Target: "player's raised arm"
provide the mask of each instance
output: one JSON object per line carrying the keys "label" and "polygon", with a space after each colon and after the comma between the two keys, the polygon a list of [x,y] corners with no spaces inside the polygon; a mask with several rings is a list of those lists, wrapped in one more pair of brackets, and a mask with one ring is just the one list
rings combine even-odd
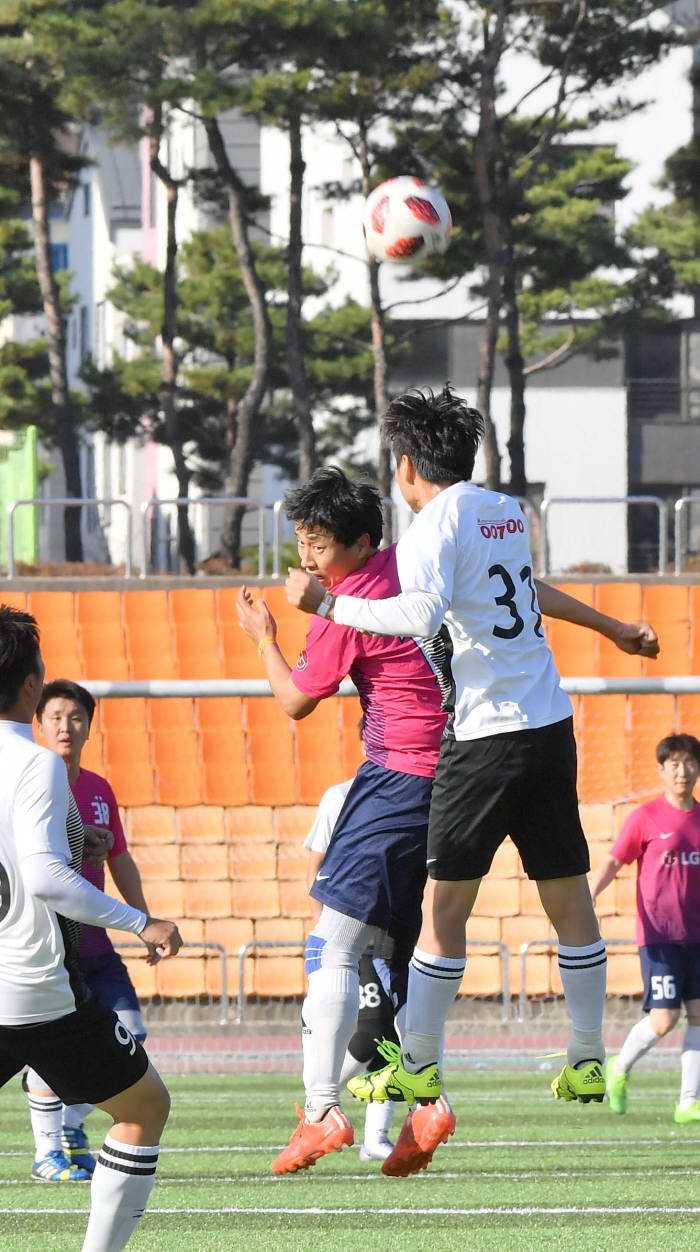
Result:
{"label": "player's raised arm", "polygon": [[659,640],[653,627],[647,623],[627,623],[601,613],[589,605],[539,579],[534,579],[540,609],[543,615],[567,621],[595,631],[610,639],[621,651],[654,659],[660,652]]}
{"label": "player's raised arm", "polygon": [[274,695],[285,712],[295,720],[300,720],[313,711],[318,701],[305,695],[296,687],[291,678],[291,669],[277,643],[277,622],[263,599],[254,599],[248,587],[243,586],[240,591],[237,604],[237,612],[240,626],[256,646],[265,666],[268,679]]}

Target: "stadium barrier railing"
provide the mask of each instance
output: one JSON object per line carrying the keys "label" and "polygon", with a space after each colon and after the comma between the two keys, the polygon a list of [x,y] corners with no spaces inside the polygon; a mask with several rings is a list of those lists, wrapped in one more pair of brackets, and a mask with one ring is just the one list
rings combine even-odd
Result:
{"label": "stadium barrier railing", "polygon": [[121,497],[77,497],[50,498],[39,497],[14,500],[7,506],[8,526],[8,580],[17,577],[15,554],[15,537],[14,520],[16,510],[21,507],[32,506],[39,508],[74,507],[81,508],[85,506],[112,508],[119,507],[126,509],[126,547],[124,571],[124,578],[131,578],[133,571],[133,525],[132,506],[130,502]]}
{"label": "stadium barrier railing", "polygon": [[[228,991],[228,958],[225,948],[220,944],[210,941],[187,941],[182,944],[179,956],[185,959],[189,956],[194,957],[200,955],[216,957],[220,963],[220,977],[222,993],[219,999],[220,1008],[219,1025],[227,1027],[230,1023],[230,1013],[231,1001]],[[117,952],[128,951],[138,951],[143,954],[144,944],[137,942],[121,942],[117,941],[112,943]]]}

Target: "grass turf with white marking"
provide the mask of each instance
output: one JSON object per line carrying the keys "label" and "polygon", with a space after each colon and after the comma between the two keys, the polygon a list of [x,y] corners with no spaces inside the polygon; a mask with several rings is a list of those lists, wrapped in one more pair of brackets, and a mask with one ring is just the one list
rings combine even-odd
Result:
{"label": "grass turf with white marking", "polygon": [[[194,1075],[169,1079],[174,1106],[164,1139],[157,1184],[147,1212],[129,1246],[130,1252],[258,1252],[391,1252],[420,1244],[434,1252],[503,1252],[639,1252],[688,1252],[696,1247],[700,1220],[700,1126],[676,1126],[672,1118],[679,1077],[673,1072],[642,1072],[633,1074],[628,1115],[615,1116],[606,1105],[561,1104],[550,1097],[546,1073],[463,1073],[451,1076],[450,1093],[459,1119],[454,1141],[438,1149],[429,1172],[409,1179],[384,1179],[378,1162],[360,1164],[356,1148],[329,1155],[307,1172],[280,1178],[270,1175],[270,1163],[296,1125],[292,1101],[300,1095],[299,1081],[287,1075]],[[30,1182],[31,1142],[25,1097],[14,1080],[0,1095],[0,1252],[74,1252],[80,1245],[89,1203],[88,1184],[41,1185]],[[92,1146],[97,1147],[108,1120],[97,1112],[88,1123]],[[355,1122],[358,1144],[365,1111],[349,1097],[344,1106]],[[404,1108],[396,1109],[394,1131],[398,1132]]]}

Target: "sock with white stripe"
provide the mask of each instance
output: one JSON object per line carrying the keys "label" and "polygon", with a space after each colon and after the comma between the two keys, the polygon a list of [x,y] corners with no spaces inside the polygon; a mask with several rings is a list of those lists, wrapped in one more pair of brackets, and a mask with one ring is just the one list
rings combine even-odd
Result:
{"label": "sock with white stripe", "polygon": [[[409,1072],[417,1072],[429,1064],[437,1062],[440,1055],[446,1020],[463,979],[466,963],[465,958],[451,958],[426,952],[416,948],[410,963],[404,1037],[402,1041],[404,1067]],[[425,1025],[432,1027],[430,1033],[425,1032]]]}
{"label": "sock with white stripe", "polygon": [[126,1246],[144,1211],[154,1184],[160,1146],[136,1146],[116,1140],[108,1134],[100,1151],[91,1184],[91,1209],[82,1252],[121,1252]]}
{"label": "sock with white stripe", "polygon": [[605,944],[601,938],[594,943],[582,946],[571,946],[558,943],[558,963],[565,998],[572,1024],[573,1037],[567,1048],[568,1063],[573,1066],[588,1060],[605,1061],[605,1051],[602,1038],[602,1027],[605,1002],[607,958]]}
{"label": "sock with white stripe", "polygon": [[682,1110],[696,1102],[700,1096],[700,1026],[689,1024],[686,1029],[683,1044],[681,1058],[681,1087],[679,1105]]}
{"label": "sock with white stripe", "polygon": [[51,1151],[62,1151],[61,1135],[63,1104],[56,1095],[37,1095],[31,1089],[28,1093],[28,1101],[31,1125],[35,1143],[35,1161],[42,1161]]}
{"label": "sock with white stripe", "polygon": [[652,1028],[649,1016],[645,1015],[629,1032],[614,1063],[614,1071],[619,1074],[625,1074],[629,1072],[636,1062],[657,1044],[661,1037]]}

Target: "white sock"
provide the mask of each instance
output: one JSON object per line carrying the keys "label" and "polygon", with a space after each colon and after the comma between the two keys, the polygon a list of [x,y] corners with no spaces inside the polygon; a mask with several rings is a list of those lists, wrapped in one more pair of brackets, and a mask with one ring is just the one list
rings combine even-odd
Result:
{"label": "white sock", "polygon": [[681,1109],[689,1107],[700,1097],[700,1025],[688,1025],[685,1033],[681,1057],[681,1089],[679,1102]]}
{"label": "white sock", "polygon": [[62,1150],[61,1135],[63,1106],[61,1100],[54,1093],[48,1096],[38,1095],[30,1090],[28,1094],[28,1101],[31,1125],[35,1143],[35,1160],[40,1161],[51,1152]]}
{"label": "white sock", "polygon": [[[405,1033],[402,1043],[403,1051],[403,1063],[409,1072],[416,1072],[427,1065],[439,1061],[446,1020],[462,981],[466,964],[465,959],[439,956],[416,948],[409,964],[408,995],[406,1008]],[[431,1027],[430,1033],[425,1031],[426,1025]]]}
{"label": "white sock", "polygon": [[116,1141],[108,1133],[101,1148],[91,1183],[91,1209],[82,1252],[120,1252],[126,1246],[144,1211],[154,1184],[159,1151],[159,1146],[137,1146]]}
{"label": "white sock", "polygon": [[387,1138],[394,1112],[394,1104],[390,1101],[383,1102],[372,1102],[367,1105],[365,1114],[364,1137],[364,1145],[371,1148]]}
{"label": "white sock", "polygon": [[70,1128],[77,1129],[81,1128],[85,1119],[94,1109],[94,1105],[85,1103],[74,1105],[63,1105],[63,1125]]}
{"label": "white sock", "polygon": [[605,1003],[607,959],[604,941],[600,939],[592,944],[574,947],[559,943],[558,950],[559,969],[566,1002],[572,1024],[573,1037],[567,1048],[568,1063],[573,1066],[583,1061],[592,1060],[605,1061],[605,1051],[602,1038],[602,1026]]}
{"label": "white sock", "polygon": [[659,1042],[661,1037],[653,1030],[649,1016],[645,1015],[629,1032],[615,1061],[614,1070],[620,1074],[627,1074],[638,1060]]}
{"label": "white sock", "polygon": [[356,1029],[359,1006],[359,976],[357,968],[322,966],[310,974],[307,995],[302,1009],[304,1023],[303,1044],[304,1063],[303,1076],[306,1095],[305,1106],[305,1119],[311,1122],[319,1121],[328,1109],[340,1103],[340,1077],[348,1044]]}

